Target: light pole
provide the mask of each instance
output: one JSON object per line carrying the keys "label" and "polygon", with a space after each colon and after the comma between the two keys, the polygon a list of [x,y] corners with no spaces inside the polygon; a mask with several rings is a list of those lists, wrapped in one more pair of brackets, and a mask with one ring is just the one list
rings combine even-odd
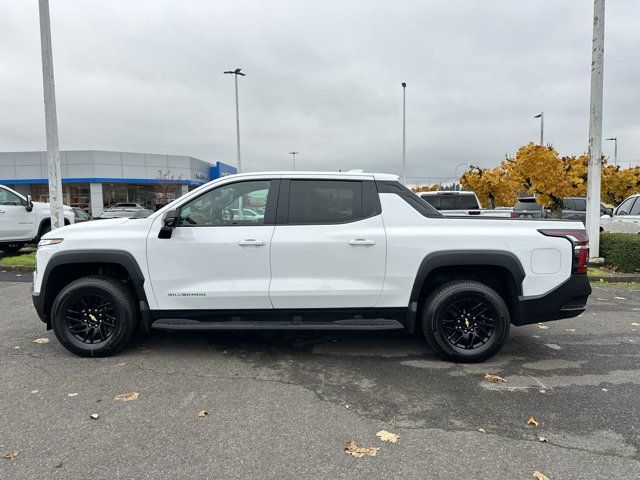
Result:
{"label": "light pole", "polygon": [[605,140],[610,141],[614,141],[614,167],[617,166],[617,156],[618,150],[617,137],[611,137],[613,138],[608,138]]}
{"label": "light pole", "polygon": [[238,173],[241,173],[241,156],[240,141],[239,118],[238,93],[238,76],[246,76],[246,74],[242,73],[240,68],[236,68],[235,70],[229,71],[225,71],[224,74],[233,74],[235,81],[235,95],[236,117],[237,146],[237,167]]}
{"label": "light pole", "polygon": [[297,170],[296,169],[296,155],[300,153],[299,152],[293,151],[288,153],[291,155],[292,155],[293,161],[293,171]]}
{"label": "light pole", "polygon": [[588,149],[589,155],[587,186],[587,199],[586,224],[589,240],[590,258],[599,258],[600,199],[601,195],[601,171],[602,137],[603,84],[604,31],[605,0],[594,0],[593,32],[592,47],[590,112]]}
{"label": "light pole", "polygon": [[402,168],[401,173],[402,183],[406,185],[406,83],[402,81],[403,97],[403,108],[402,131]]}
{"label": "light pole", "polygon": [[48,0],[39,0],[39,7],[43,84],[45,115],[45,124],[48,165],[47,169],[49,194],[51,207],[51,228],[56,229],[64,226],[60,161],[54,78],[52,52],[49,5]]}
{"label": "light pole", "polygon": [[468,163],[461,163],[457,165],[456,166],[454,172],[454,178],[457,184],[460,185],[460,178],[457,173],[458,172],[458,168],[462,166],[467,166],[470,164]]}
{"label": "light pole", "polygon": [[533,117],[535,118],[539,118],[541,119],[540,126],[540,145],[544,147],[544,112],[541,112],[541,113]]}

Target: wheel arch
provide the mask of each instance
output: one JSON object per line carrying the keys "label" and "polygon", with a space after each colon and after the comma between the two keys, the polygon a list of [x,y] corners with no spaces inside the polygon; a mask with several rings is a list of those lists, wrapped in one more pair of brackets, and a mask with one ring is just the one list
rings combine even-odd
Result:
{"label": "wheel arch", "polygon": [[74,280],[88,275],[97,274],[119,278],[130,284],[134,294],[139,302],[139,307],[146,327],[148,315],[148,304],[144,286],[145,279],[139,264],[130,252],[119,250],[75,250],[77,251],[59,252],[53,255],[47,263],[45,270],[42,275],[43,290],[39,299],[43,320],[50,326],[50,312],[55,298],[65,285]]}
{"label": "wheel arch", "polygon": [[409,330],[415,330],[416,318],[420,313],[422,306],[421,300],[434,288],[449,281],[460,279],[475,279],[489,285],[500,293],[507,304],[513,321],[519,315],[518,304],[518,297],[522,297],[522,283],[526,275],[521,263],[517,257],[511,252],[495,250],[448,250],[429,254],[422,261],[418,269],[410,297],[409,310]]}

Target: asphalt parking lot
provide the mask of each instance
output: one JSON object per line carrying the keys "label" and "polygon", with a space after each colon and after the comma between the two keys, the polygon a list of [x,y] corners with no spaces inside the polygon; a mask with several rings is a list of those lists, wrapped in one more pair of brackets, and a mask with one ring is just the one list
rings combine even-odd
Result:
{"label": "asphalt parking lot", "polygon": [[[0,479],[65,478],[461,478],[526,479],[536,470],[552,479],[632,479],[640,473],[640,286],[607,284],[595,286],[588,311],[578,318],[512,329],[508,344],[499,355],[484,364],[456,365],[438,360],[419,338],[394,334],[185,334],[155,333],[140,338],[136,344],[116,357],[84,360],[65,351],[37,319],[30,301],[30,284],[5,275],[0,280],[0,454],[18,452],[14,460],[0,458]],[[364,447],[380,447],[375,457],[356,458],[343,452],[349,439]],[[381,429],[400,435],[396,443],[384,442],[375,436]],[[137,401],[114,401],[115,395],[138,392]],[[485,373],[501,375],[507,382],[491,383],[483,379]],[[526,425],[530,415],[539,422],[539,426]],[[49,343],[32,343],[37,338],[50,338]]]}

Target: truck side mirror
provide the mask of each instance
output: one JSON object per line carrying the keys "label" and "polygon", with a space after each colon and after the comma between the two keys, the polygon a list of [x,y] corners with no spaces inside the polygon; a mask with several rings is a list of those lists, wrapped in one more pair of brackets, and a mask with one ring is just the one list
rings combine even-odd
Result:
{"label": "truck side mirror", "polygon": [[31,212],[32,211],[34,207],[31,195],[27,195],[27,203],[25,206],[25,208],[27,212]]}
{"label": "truck side mirror", "polygon": [[176,227],[178,223],[179,214],[179,210],[170,210],[165,213],[163,221],[163,226],[162,226],[158,235],[158,238],[163,239],[170,239],[173,231]]}

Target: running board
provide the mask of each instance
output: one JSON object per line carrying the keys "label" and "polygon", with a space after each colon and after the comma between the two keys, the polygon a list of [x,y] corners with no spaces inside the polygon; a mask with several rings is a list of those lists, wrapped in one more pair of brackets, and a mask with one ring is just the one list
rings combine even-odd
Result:
{"label": "running board", "polygon": [[202,331],[243,330],[285,330],[326,331],[347,330],[354,331],[401,330],[405,327],[397,320],[379,319],[358,319],[340,320],[329,322],[310,322],[288,321],[243,321],[239,320],[219,321],[203,321],[177,318],[179,319],[159,319],[152,323],[151,328],[161,330]]}

